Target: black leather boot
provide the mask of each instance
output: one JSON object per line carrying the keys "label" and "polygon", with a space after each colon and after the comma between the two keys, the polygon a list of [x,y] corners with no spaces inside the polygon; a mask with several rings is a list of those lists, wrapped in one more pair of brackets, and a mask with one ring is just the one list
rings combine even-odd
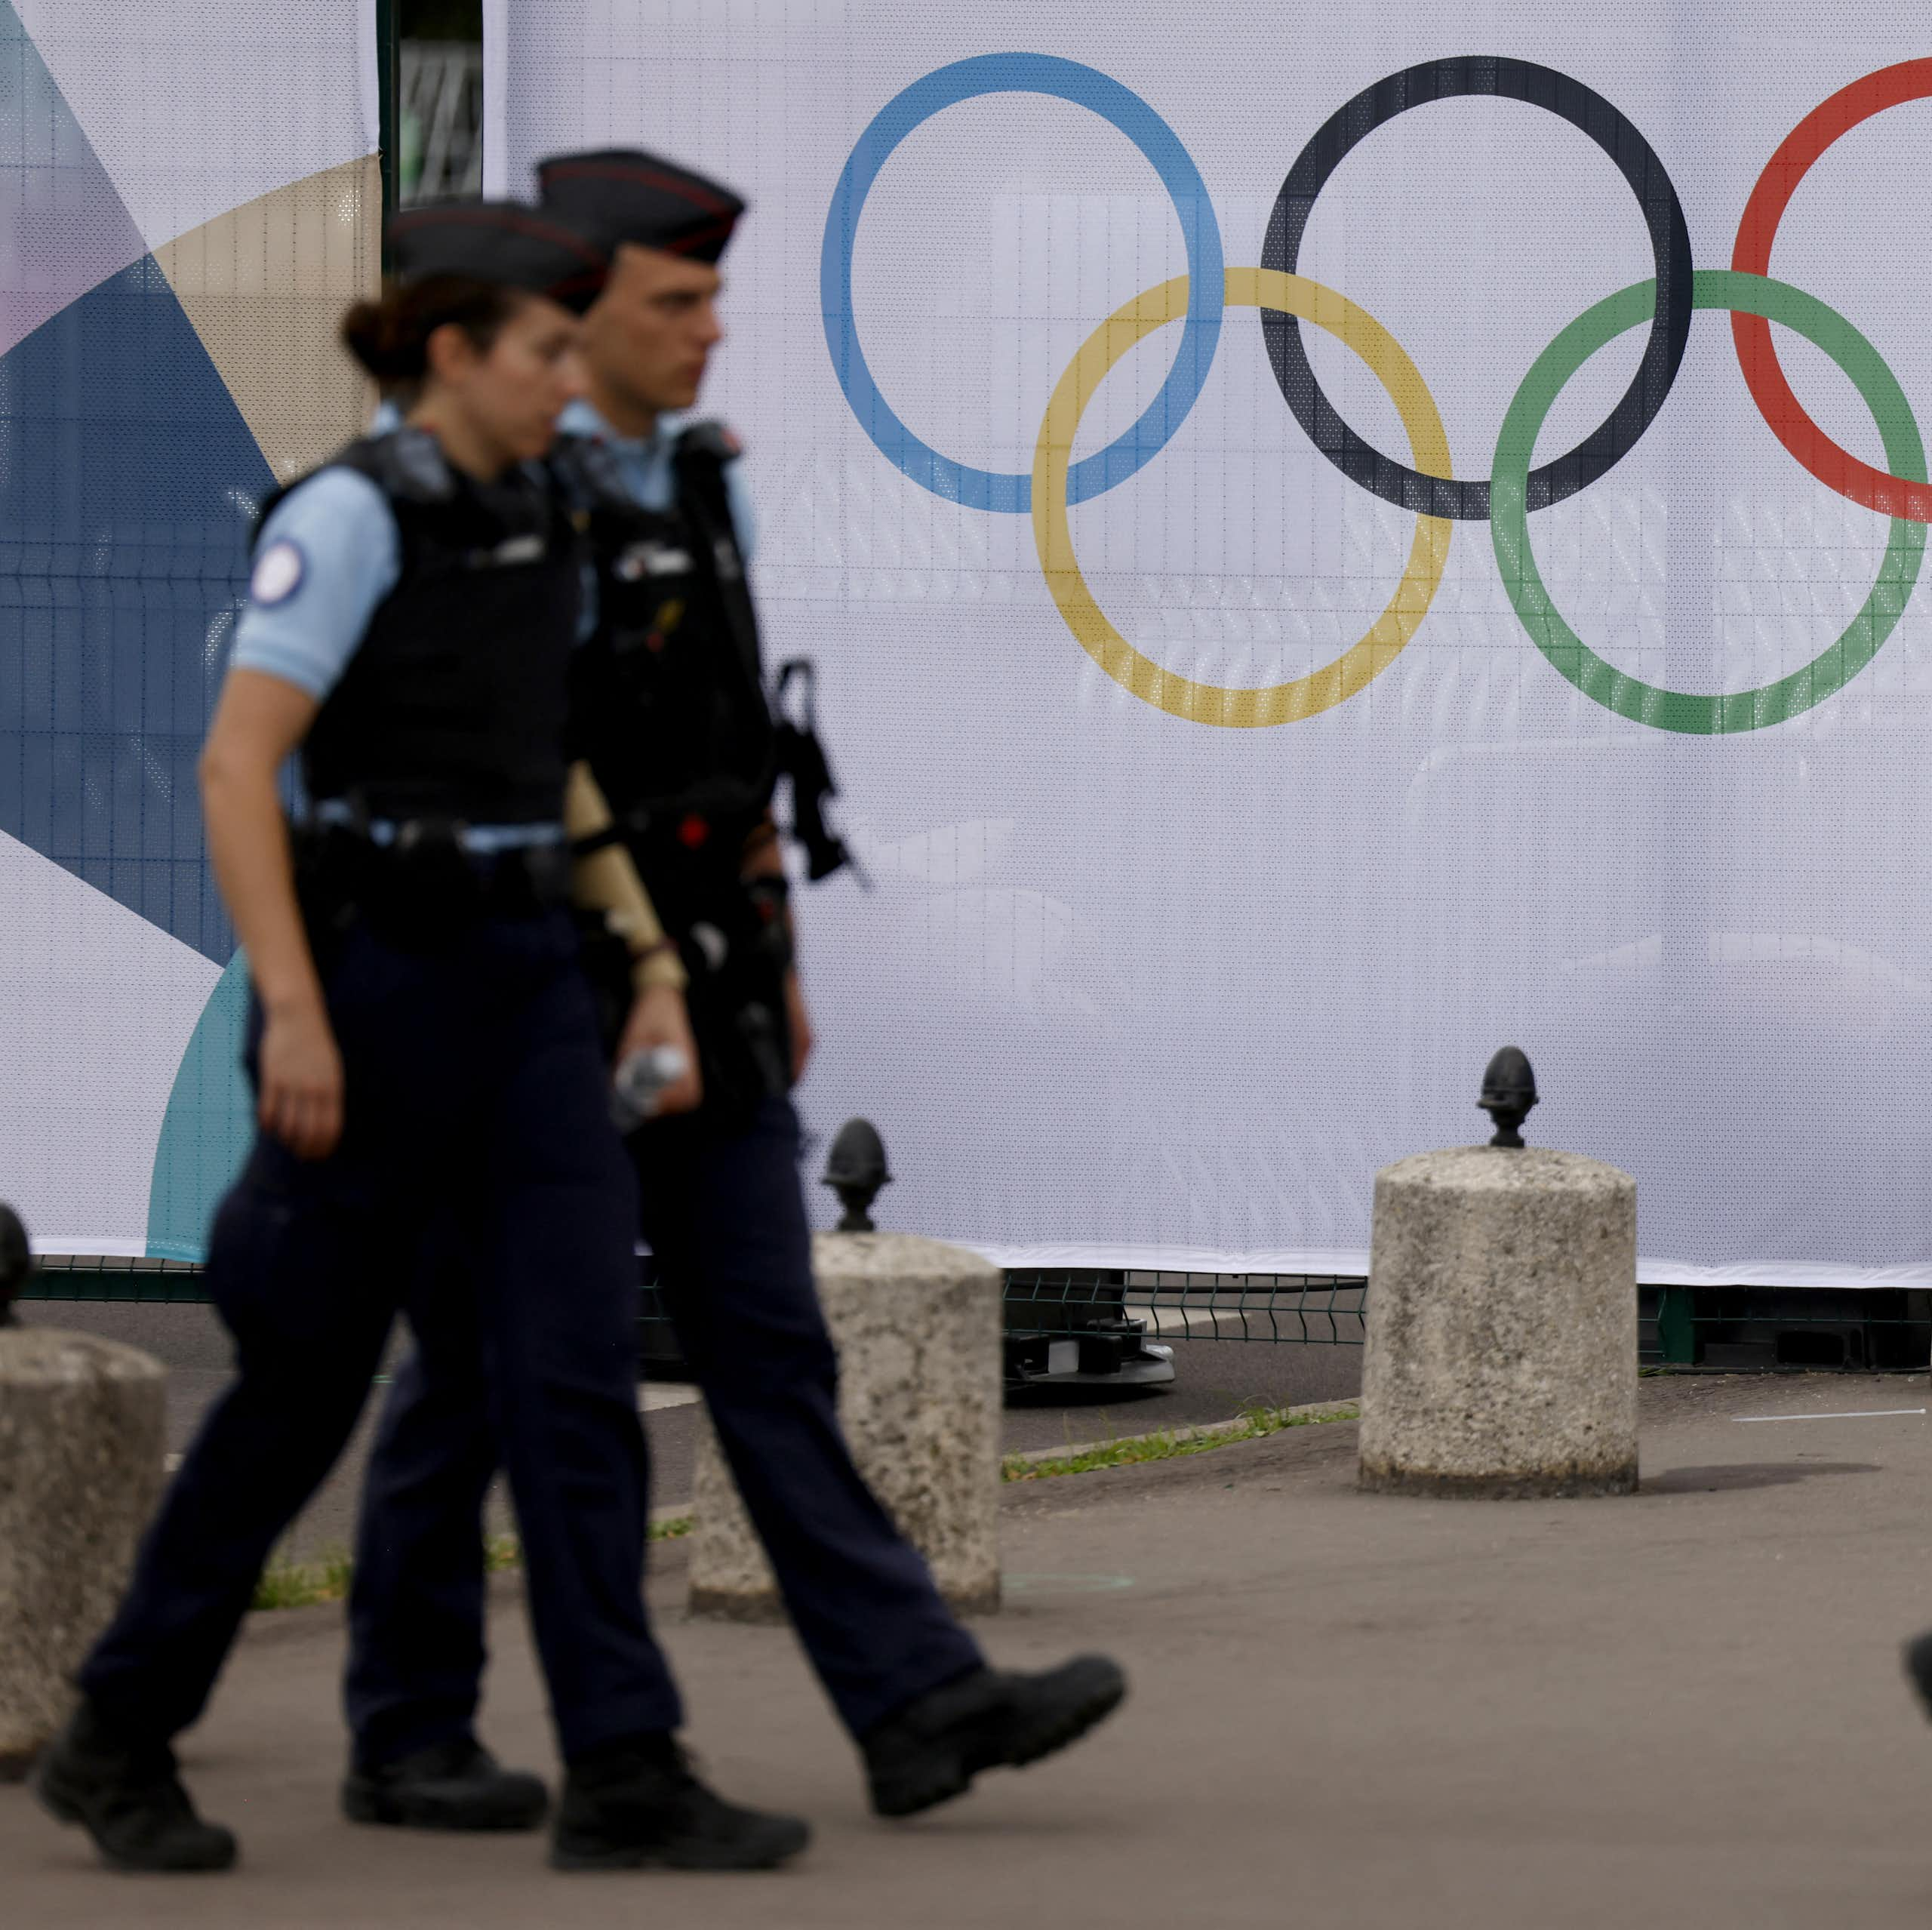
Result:
{"label": "black leather boot", "polygon": [[475,1738],[438,1744],[372,1769],[352,1764],[341,1788],[343,1814],[354,1821],[428,1830],[503,1831],[534,1830],[549,1811],[549,1793],[543,1781],[531,1773],[504,1769]]}
{"label": "black leather boot", "polygon": [[31,1787],[41,1803],[61,1821],[85,1827],[106,1864],[118,1870],[146,1872],[198,1872],[227,1870],[237,1861],[237,1841],[230,1830],[200,1818],[179,1778],[173,1751],[166,1741],[142,1741],[116,1734],[85,1704],[41,1756],[31,1773]]}
{"label": "black leather boot", "polygon": [[1041,1673],[1004,1673],[983,1668],[918,1698],[868,1732],[862,1741],[874,1808],[881,1815],[897,1817],[915,1814],[964,1792],[977,1774],[997,1766],[1023,1766],[1072,1744],[1116,1708],[1126,1695],[1126,1677],[1118,1664],[1105,1656],[1086,1655]]}
{"label": "black leather boot", "polygon": [[553,1833],[551,1864],[565,1870],[615,1870],[657,1866],[693,1870],[749,1870],[775,1867],[804,1850],[810,1839],[809,1827],[800,1819],[756,1811],[728,1803],[697,1779],[683,1752],[669,1736],[651,1736],[611,1746],[570,1765]]}

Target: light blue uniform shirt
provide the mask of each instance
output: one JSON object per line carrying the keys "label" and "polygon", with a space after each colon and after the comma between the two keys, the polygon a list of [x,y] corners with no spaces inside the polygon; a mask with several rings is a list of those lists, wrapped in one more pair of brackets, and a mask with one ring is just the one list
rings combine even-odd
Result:
{"label": "light blue uniform shirt", "polygon": [[[660,417],[654,434],[643,438],[625,437],[612,428],[588,400],[580,398],[568,405],[558,422],[560,432],[595,439],[608,445],[616,457],[620,472],[639,506],[660,512],[669,507],[675,490],[674,457],[676,439],[688,423],[685,416]],[[734,463],[726,470],[728,503],[740,553],[748,562],[754,547],[755,523],[750,497],[739,464]],[[371,434],[381,434],[401,426],[404,418],[393,402],[381,402],[371,424]]]}
{"label": "light blue uniform shirt", "polygon": [[383,491],[368,477],[347,468],[329,466],[297,485],[270,513],[256,546],[248,602],[237,626],[230,667],[260,671],[295,685],[320,703],[332,691],[363,638],[376,609],[400,580],[401,549],[398,527]]}
{"label": "light blue uniform shirt", "polygon": [[[660,512],[670,508],[675,490],[674,454],[677,438],[688,424],[685,417],[660,418],[655,432],[645,438],[625,437],[613,429],[586,399],[580,398],[567,406],[558,423],[561,432],[599,441],[611,451],[629,491],[641,507]],[[727,466],[725,476],[730,509],[740,553],[749,562],[754,547],[755,526],[749,493],[743,477],[741,461]]]}
{"label": "light blue uniform shirt", "polygon": [[[560,432],[595,439],[608,445],[615,455],[620,472],[639,506],[660,512],[669,507],[675,490],[674,445],[688,421],[683,414],[660,417],[653,435],[641,438],[625,437],[613,429],[588,400],[580,398],[568,405],[558,422]],[[740,464],[734,463],[726,471],[728,503],[740,554],[749,562],[754,546],[755,521],[749,495]],[[371,426],[371,434],[382,434],[401,426],[404,417],[393,402],[383,402],[379,406]]]}

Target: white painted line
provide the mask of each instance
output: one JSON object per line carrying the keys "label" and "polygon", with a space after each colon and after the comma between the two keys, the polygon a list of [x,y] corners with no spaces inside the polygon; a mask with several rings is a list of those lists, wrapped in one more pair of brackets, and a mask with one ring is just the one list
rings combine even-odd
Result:
{"label": "white painted line", "polygon": [[1854,1411],[1843,1412],[1741,1417],[1733,1417],[1739,1423],[1791,1421],[1808,1421],[1923,1415],[1928,1411],[1924,1408],[1912,1409],[1868,1411]]}

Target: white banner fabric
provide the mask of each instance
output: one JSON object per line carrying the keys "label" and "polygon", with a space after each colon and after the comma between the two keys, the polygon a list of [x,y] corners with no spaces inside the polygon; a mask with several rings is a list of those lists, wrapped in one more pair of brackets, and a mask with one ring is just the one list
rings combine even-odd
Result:
{"label": "white banner fabric", "polygon": [[[869,893],[844,876],[798,905],[820,1047],[802,1101],[820,1140],[854,1112],[880,1124],[895,1173],[887,1218],[1024,1264],[1353,1272],[1364,1264],[1374,1172],[1407,1153],[1477,1137],[1479,1076],[1497,1046],[1525,1048],[1545,1094],[1527,1136],[1615,1162],[1638,1178],[1645,1279],[1847,1285],[1931,1285],[1932,633],[1922,573],[1932,350],[1915,192],[1932,177],[1932,66],[1922,6],[1634,0],[1606,9],[1458,0],[1426,8],[1171,5],[502,0],[495,168],[514,192],[546,151],[641,144],[718,176],[747,195],[706,404],[743,435],[758,516],[755,576],[771,662],[807,654]],[[1311,318],[1264,326],[1257,302]]]}

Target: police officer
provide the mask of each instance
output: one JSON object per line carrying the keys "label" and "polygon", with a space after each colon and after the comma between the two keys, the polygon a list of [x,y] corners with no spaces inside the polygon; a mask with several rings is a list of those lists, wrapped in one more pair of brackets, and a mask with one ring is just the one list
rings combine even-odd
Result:
{"label": "police officer", "polygon": [[[767,1866],[803,1846],[803,1824],[731,1808],[696,1782],[675,1743],[679,1701],[641,1605],[646,1473],[633,1384],[635,1186],[608,1116],[608,1072],[566,901],[574,878],[565,822],[594,830],[601,808],[587,775],[568,768],[565,725],[584,575],[578,528],[540,459],[580,378],[577,316],[604,280],[602,251],[561,223],[515,204],[471,204],[405,213],[391,225],[398,282],[345,318],[344,340],[371,372],[412,398],[405,426],[357,443],[280,498],[261,526],[247,608],[201,766],[211,854],[252,974],[248,1064],[260,1101],[258,1138],[211,1233],[207,1281],[237,1346],[238,1378],[203,1424],[143,1545],[122,1610],[78,1673],[82,1704],[35,1771],[39,1797],[123,1869],[216,1870],[234,1861],[233,1835],[197,1815],[177,1776],[170,1741],[202,1713],[270,1549],[337,1457],[361,1410],[397,1310],[407,1311],[430,1384],[461,1381],[488,1417],[509,1473],[523,1534],[533,1624],[568,1775],[552,1860],[567,1867]],[[623,853],[608,850],[575,881],[636,954],[627,1046],[689,1044],[675,965]],[[512,1809],[531,1795],[472,1741],[420,1771]],[[311,809],[292,839],[278,802],[278,769],[299,748]],[[461,1281],[419,1261],[432,1230],[466,1251]]]}
{"label": "police officer", "polygon": [[[734,441],[714,423],[672,430],[663,418],[693,406],[719,328],[718,261],[743,205],[727,188],[654,156],[627,150],[560,156],[540,168],[546,207],[593,232],[614,251],[610,284],[586,321],[588,396],[566,411],[564,461],[589,508],[598,568],[598,634],[579,657],[581,743],[686,965],[706,1095],[701,1111],[635,1134],[645,1230],[680,1341],[809,1657],[865,1759],[875,1808],[903,1816],[958,1793],[984,1768],[1029,1762],[1072,1741],[1109,1713],[1125,1691],[1117,1665],[1091,1655],[1035,1676],[991,1670],[854,1467],[836,1418],[836,1360],[817,1302],[798,1170],[799,1126],[786,1094],[811,1045],[769,804],[783,736],[767,704],[744,563],[746,519]],[[460,1387],[432,1387],[413,1365],[398,1379],[369,1470],[352,1604],[346,1702],[363,1760],[433,1735],[457,1746],[469,1738],[477,1702],[484,1589],[475,1522],[495,1458],[487,1426]],[[395,1802],[380,1821],[446,1827],[464,1820],[450,1808]]]}

